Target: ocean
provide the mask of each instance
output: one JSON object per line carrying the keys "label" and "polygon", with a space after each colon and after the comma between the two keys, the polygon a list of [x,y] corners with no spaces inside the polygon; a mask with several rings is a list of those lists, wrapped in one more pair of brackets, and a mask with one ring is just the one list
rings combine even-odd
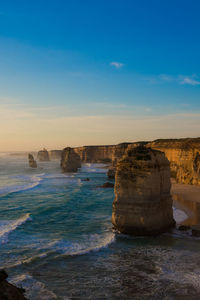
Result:
{"label": "ocean", "polygon": [[[154,237],[142,238],[123,235],[113,231],[111,222],[112,204],[114,197],[113,189],[98,187],[107,181],[105,165],[99,164],[84,164],[78,173],[70,174],[62,174],[60,168],[58,159],[48,162],[39,162],[37,169],[28,168],[28,160],[26,156],[12,156],[7,153],[0,153],[0,268],[6,269],[10,282],[26,289],[26,297],[31,300],[71,299],[75,300],[90,299],[95,300],[114,299],[149,299],[200,299],[200,239],[191,237],[187,232],[181,232],[175,229],[169,233]],[[185,218],[185,213],[174,208],[175,219]],[[87,177],[91,181],[82,181]]]}

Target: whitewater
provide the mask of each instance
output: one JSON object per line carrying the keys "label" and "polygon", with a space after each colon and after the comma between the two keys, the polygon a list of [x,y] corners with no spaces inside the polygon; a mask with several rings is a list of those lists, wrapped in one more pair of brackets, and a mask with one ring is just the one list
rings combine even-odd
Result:
{"label": "whitewater", "polygon": [[[77,174],[62,174],[59,165],[59,160],[38,163],[38,169],[29,169],[26,156],[16,157],[5,152],[0,157],[0,268],[5,268],[9,275],[9,281],[26,289],[26,297],[31,300],[74,299],[179,299],[180,294],[184,297],[192,296],[199,297],[200,293],[199,279],[200,275],[199,260],[200,240],[187,237],[187,234],[176,231],[153,238],[136,238],[118,234],[113,231],[111,222],[112,204],[114,196],[113,189],[103,189],[98,187],[107,181],[105,164],[84,164]],[[174,208],[174,215],[177,220],[182,221],[187,217],[184,212]],[[85,178],[90,178],[90,181],[84,181]]]}

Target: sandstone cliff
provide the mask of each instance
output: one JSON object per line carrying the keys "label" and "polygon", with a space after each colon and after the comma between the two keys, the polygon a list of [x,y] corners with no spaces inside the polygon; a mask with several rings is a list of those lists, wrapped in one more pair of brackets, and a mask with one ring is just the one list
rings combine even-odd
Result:
{"label": "sandstone cliff", "polygon": [[61,167],[63,172],[77,172],[78,168],[82,167],[81,166],[81,161],[80,157],[72,148],[68,147],[62,151],[61,160]]}
{"label": "sandstone cliff", "polygon": [[5,271],[3,270],[1,270],[0,273],[0,300],[26,300],[26,299],[23,294],[24,292],[23,290],[18,288],[7,282],[7,277],[8,277]]}
{"label": "sandstone cliff", "polygon": [[49,161],[50,159],[49,160],[49,155],[48,151],[44,148],[44,149],[39,151],[37,157],[39,161]]}
{"label": "sandstone cliff", "polygon": [[80,156],[82,162],[86,163],[90,162],[91,163],[96,163],[111,162],[112,160],[112,156],[113,146],[107,145],[109,146],[86,146],[73,148],[76,153]]}
{"label": "sandstone cliff", "polygon": [[162,151],[163,151],[170,162],[171,173],[174,178],[180,183],[191,184],[200,184],[200,138],[189,138],[185,139],[169,139],[157,140],[148,144],[149,147]]}
{"label": "sandstone cliff", "polygon": [[163,153],[143,146],[129,148],[124,156],[118,163],[116,168],[115,187],[115,199],[113,203],[112,223],[116,229],[123,233],[127,233],[137,235],[153,235],[165,231],[174,225],[172,209],[172,199],[170,193],[170,173],[169,162]]}
{"label": "sandstone cliff", "polygon": [[37,163],[34,159],[34,158],[32,154],[28,154],[29,167],[33,168],[37,168]]}
{"label": "sandstone cliff", "polygon": [[56,159],[61,159],[61,156],[62,150],[51,150],[47,153],[49,153],[49,157],[51,160]]}

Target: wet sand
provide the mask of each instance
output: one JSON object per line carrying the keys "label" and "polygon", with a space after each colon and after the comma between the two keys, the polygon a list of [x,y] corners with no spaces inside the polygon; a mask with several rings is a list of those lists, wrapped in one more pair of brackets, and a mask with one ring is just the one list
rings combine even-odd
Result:
{"label": "wet sand", "polygon": [[190,226],[200,224],[200,186],[193,185],[179,184],[174,181],[176,180],[172,180],[172,186],[171,191],[173,199],[173,205],[178,209],[180,209],[184,211],[188,216],[188,218],[180,224],[188,225]]}

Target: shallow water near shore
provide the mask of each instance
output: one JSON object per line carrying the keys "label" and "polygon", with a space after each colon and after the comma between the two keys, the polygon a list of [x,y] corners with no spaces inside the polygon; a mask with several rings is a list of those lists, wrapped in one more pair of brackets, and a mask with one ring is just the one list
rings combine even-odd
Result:
{"label": "shallow water near shore", "polygon": [[[0,268],[4,268],[8,271],[10,281],[25,288],[27,298],[32,300],[69,299],[191,299],[200,299],[200,239],[192,237],[176,230],[153,238],[138,238],[117,234],[112,231],[111,217],[112,203],[114,196],[113,189],[97,188],[107,180],[104,165],[96,164],[85,164],[77,174],[62,174],[57,160],[38,164],[38,169],[28,169],[27,157],[17,157],[5,155],[0,155]],[[81,181],[86,177],[90,178],[90,181]]]}

